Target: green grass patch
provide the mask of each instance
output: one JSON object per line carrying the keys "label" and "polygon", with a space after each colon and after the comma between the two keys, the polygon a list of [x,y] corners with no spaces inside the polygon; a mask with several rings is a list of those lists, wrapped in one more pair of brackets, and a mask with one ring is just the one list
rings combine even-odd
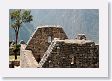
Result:
{"label": "green grass patch", "polygon": [[20,56],[18,54],[17,59],[18,60],[15,60],[15,56],[14,55],[10,55],[9,57],[9,61],[15,61],[13,60],[18,61],[20,61]]}

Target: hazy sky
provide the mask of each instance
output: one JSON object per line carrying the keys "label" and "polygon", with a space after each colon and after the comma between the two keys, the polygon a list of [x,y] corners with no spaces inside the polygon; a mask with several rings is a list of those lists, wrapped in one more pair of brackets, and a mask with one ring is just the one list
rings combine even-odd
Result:
{"label": "hazy sky", "polygon": [[34,15],[34,22],[33,22],[35,26],[36,27],[40,25],[61,25],[69,38],[73,38],[79,33],[83,33],[87,35],[87,37],[93,40],[98,43],[99,37],[99,11],[96,9],[68,9],[70,10],[66,9],[56,9],[52,10],[48,9],[45,10],[45,9],[41,10],[31,10],[33,15]]}
{"label": "hazy sky", "polygon": [[[27,41],[29,38],[31,34],[37,26],[44,25],[61,25],[63,28],[65,32],[70,39],[74,39],[77,34],[81,33],[86,35],[88,39],[95,41],[97,43],[99,43],[99,10],[95,9],[34,9],[30,11],[33,16],[33,21],[29,24],[24,25],[24,27],[22,27],[22,31],[20,32],[21,34],[19,36],[19,40],[23,40]],[[10,40],[14,39],[13,32],[10,39],[12,39]],[[26,37],[23,37],[24,32],[26,35]],[[30,26],[27,28],[25,27]]]}

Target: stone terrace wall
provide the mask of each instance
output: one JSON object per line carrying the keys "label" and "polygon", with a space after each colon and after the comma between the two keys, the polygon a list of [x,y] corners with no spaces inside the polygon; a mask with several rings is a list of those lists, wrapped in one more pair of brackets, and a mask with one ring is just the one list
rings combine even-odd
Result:
{"label": "stone terrace wall", "polygon": [[44,64],[43,67],[46,68],[98,68],[99,66],[99,45],[95,45],[95,43],[94,42],[82,44],[78,44],[74,43],[75,44],[71,43],[73,44],[62,42],[58,42],[55,47],[55,49],[53,49],[52,54],[51,53],[47,60]]}
{"label": "stone terrace wall", "polygon": [[51,38],[51,42],[54,38],[60,38],[61,40],[68,39],[67,35],[65,33],[61,27],[41,27],[43,28],[38,28],[34,35],[33,35],[26,48],[26,50],[31,50],[37,62],[39,62],[43,55],[46,51],[48,48],[50,44],[48,41],[49,37]]}
{"label": "stone terrace wall", "polygon": [[20,67],[23,68],[37,68],[38,67],[38,63],[35,59],[31,51],[29,50],[25,50],[26,46],[25,44],[21,44],[20,55]]}

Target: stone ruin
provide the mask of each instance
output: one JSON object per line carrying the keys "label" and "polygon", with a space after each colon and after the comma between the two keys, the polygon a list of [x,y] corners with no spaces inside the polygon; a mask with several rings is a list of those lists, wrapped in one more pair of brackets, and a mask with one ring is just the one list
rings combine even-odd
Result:
{"label": "stone ruin", "polygon": [[69,38],[67,36],[61,27],[52,27],[48,26],[50,27],[42,27],[41,29],[41,27],[37,29],[37,30],[33,35],[29,41],[27,46],[26,49],[27,50],[31,50],[37,62],[39,62],[43,55],[47,50],[50,44],[54,38],[60,38],[62,40]]}
{"label": "stone ruin", "polygon": [[83,34],[78,34],[78,36],[74,39],[69,39],[64,31],[61,26],[42,26],[35,30],[35,31],[29,40],[27,44],[27,45],[22,44],[20,53],[21,57],[20,66],[23,68],[57,68],[98,68],[99,66],[99,45],[96,45],[93,41],[89,40],[87,40],[86,36]]}

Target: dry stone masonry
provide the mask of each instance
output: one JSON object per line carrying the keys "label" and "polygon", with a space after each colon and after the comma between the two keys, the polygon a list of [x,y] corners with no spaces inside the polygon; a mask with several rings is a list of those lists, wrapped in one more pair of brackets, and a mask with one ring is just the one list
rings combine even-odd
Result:
{"label": "dry stone masonry", "polygon": [[43,67],[50,68],[56,67],[57,68],[98,68],[99,66],[99,58],[97,57],[99,57],[98,53],[99,55],[98,46],[93,42],[92,42],[84,40],[57,40],[57,41],[56,45],[51,53],[47,59],[47,60],[43,65]]}
{"label": "dry stone masonry", "polygon": [[54,38],[59,38],[63,40],[68,38],[64,31],[63,31],[62,27],[57,26],[59,27],[56,26],[52,27],[54,26],[50,26],[48,27],[44,26],[39,28],[38,28],[35,33],[34,33],[29,41],[27,46],[26,49],[27,50],[31,50],[33,54],[37,61],[38,62],[39,62],[43,55],[47,50],[50,44]]}
{"label": "dry stone masonry", "polygon": [[[96,45],[95,42],[91,41],[92,40],[87,40],[86,36],[83,34],[78,34],[76,38],[75,36],[74,39],[68,39],[67,35],[66,34],[63,30],[61,26],[43,26],[41,27],[40,27],[36,30],[35,30],[34,34],[33,34],[28,42],[26,48],[25,46],[24,52],[21,52],[22,56],[21,65],[22,63],[21,67],[41,68],[98,68],[99,66],[99,45]],[[25,51],[25,50],[30,51],[30,54],[26,52]],[[27,60],[25,60],[24,61],[24,56],[26,58],[27,56]],[[28,61],[30,62],[28,65]],[[22,49],[21,51],[23,51]]]}

